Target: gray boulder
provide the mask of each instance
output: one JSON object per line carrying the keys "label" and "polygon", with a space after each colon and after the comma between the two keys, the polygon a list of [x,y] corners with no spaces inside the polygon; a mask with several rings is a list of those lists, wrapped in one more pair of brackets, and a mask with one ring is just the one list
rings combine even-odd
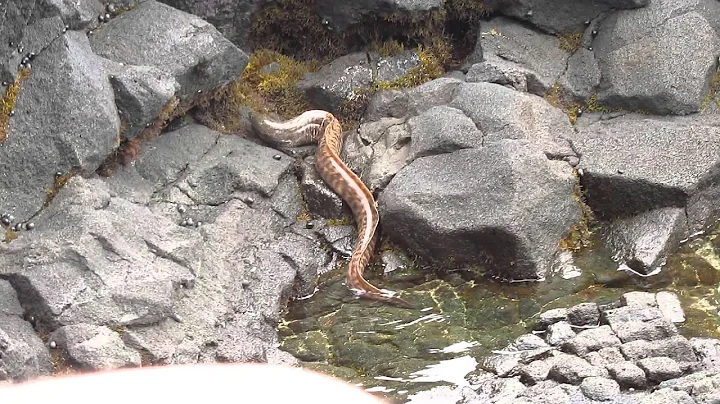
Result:
{"label": "gray boulder", "polygon": [[598,218],[605,219],[627,217],[651,210],[666,207],[683,207],[687,205],[690,231],[695,231],[718,218],[718,208],[706,196],[715,192],[720,150],[720,130],[713,122],[700,119],[669,119],[646,117],[628,116],[609,120],[600,121],[580,128],[572,142],[575,149],[582,156],[578,167],[588,203]]}
{"label": "gray boulder", "polygon": [[162,0],[162,2],[185,12],[195,15],[212,24],[223,36],[242,49],[250,48],[250,43],[248,38],[248,34],[251,29],[253,21],[253,16],[264,6],[270,3],[270,1],[264,0],[247,1],[227,0],[209,2],[190,0]]}
{"label": "gray boulder", "polygon": [[550,158],[574,161],[576,156],[567,139],[573,136],[573,129],[567,116],[560,110],[552,106],[544,99],[535,95],[519,92],[497,84],[487,83],[463,83],[458,89],[449,106],[459,109],[474,121],[476,126],[484,132],[484,144],[488,145],[502,139],[524,139],[529,141],[533,146],[542,151]]}
{"label": "gray boulder", "polygon": [[451,102],[455,97],[460,86],[464,82],[456,78],[441,77],[418,86],[407,90],[408,102],[407,110],[410,115],[417,115],[433,107],[445,105]]}
{"label": "gray boulder", "polygon": [[446,106],[437,106],[429,109],[419,115],[413,117],[408,120],[408,125],[411,135],[410,149],[408,158],[410,162],[420,157],[454,152],[461,149],[482,147],[483,143],[483,133],[476,127],[475,123],[460,110]]}
{"label": "gray boulder", "polygon": [[[99,57],[93,54],[85,34],[70,30],[53,42],[33,59],[31,74],[22,82],[14,113],[10,120],[7,138],[0,148],[0,171],[7,173],[0,178],[0,211],[12,214],[22,222],[42,208],[46,200],[48,190],[53,189],[56,172],[67,173],[71,171],[94,172],[115,147],[119,132],[120,124],[113,99],[113,91]],[[57,16],[56,22],[61,26],[62,22]]]}
{"label": "gray boulder", "polygon": [[379,199],[379,210],[387,233],[398,242],[405,244],[420,255],[439,262],[451,260],[457,264],[482,262],[491,271],[501,278],[518,280],[543,278],[551,266],[558,243],[573,223],[579,219],[579,209],[572,197],[573,180],[568,168],[553,164],[524,142],[504,140],[479,149],[467,149],[445,154],[417,159],[394,177]]}
{"label": "gray boulder", "polygon": [[602,76],[597,99],[603,106],[637,111],[641,110],[657,114],[687,114],[699,111],[703,99],[708,91],[710,79],[717,65],[717,57],[720,52],[720,37],[703,15],[695,11],[677,15],[679,10],[672,10],[683,1],[671,6],[669,2],[653,2],[645,9],[619,12],[601,23],[594,44]]}
{"label": "gray boulder", "polygon": [[185,99],[200,92],[207,92],[238,77],[247,64],[248,56],[220,34],[211,24],[197,17],[153,0],[148,0],[116,17],[91,36],[92,49],[97,54],[118,63],[140,66],[152,66],[171,75],[181,87],[178,95]]}
{"label": "gray boulder", "polygon": [[356,132],[346,133],[346,141],[341,156],[346,163],[361,179],[371,191],[384,189],[393,177],[408,164],[412,140],[412,135],[405,118],[383,118],[377,121],[361,125]]}
{"label": "gray boulder", "polygon": [[0,280],[0,381],[22,382],[40,376],[49,375],[52,369],[51,357],[48,350],[31,325],[20,317],[24,314],[24,310],[20,305],[15,291],[9,282],[5,280]]}

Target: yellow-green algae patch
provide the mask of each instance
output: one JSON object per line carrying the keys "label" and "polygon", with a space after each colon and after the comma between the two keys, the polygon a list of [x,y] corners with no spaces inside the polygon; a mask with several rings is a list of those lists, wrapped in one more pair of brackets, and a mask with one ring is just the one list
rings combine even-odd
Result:
{"label": "yellow-green algae patch", "polygon": [[16,101],[20,91],[20,85],[23,80],[29,76],[30,72],[29,68],[25,67],[19,71],[17,76],[14,82],[8,85],[3,96],[0,100],[0,144],[6,141],[8,136],[9,126],[10,119],[14,112]]}

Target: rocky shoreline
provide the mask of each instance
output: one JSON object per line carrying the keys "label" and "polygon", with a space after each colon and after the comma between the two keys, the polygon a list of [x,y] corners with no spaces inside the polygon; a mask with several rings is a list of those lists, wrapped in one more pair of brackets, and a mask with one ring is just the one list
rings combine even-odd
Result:
{"label": "rocky shoreline", "polygon": [[[0,249],[0,380],[23,381],[42,375],[158,364],[253,361],[296,365],[298,360],[280,349],[277,328],[289,300],[313,294],[320,276],[334,269],[352,246],[354,228],[343,221],[348,210],[315,174],[308,148],[278,150],[265,146],[248,130],[230,133],[204,120],[200,111],[233,83],[251,63],[245,20],[231,24],[229,16],[252,16],[267,3],[242,1],[225,20],[199,5],[173,4],[200,17],[152,0],[109,4],[88,0],[71,5],[50,1],[5,4],[0,59],[3,99],[0,115],[0,214],[6,238]],[[644,275],[656,273],[685,238],[705,231],[720,219],[720,4],[710,0],[681,1],[583,2],[568,13],[569,0],[554,3],[526,0],[494,5],[494,14],[482,13],[474,45],[463,64],[418,86],[398,87],[428,73],[428,55],[420,49],[403,49],[391,55],[374,51],[349,52],[307,74],[291,87],[318,107],[338,114],[359,97],[358,88],[373,89],[358,126],[348,131],[342,157],[377,196],[384,236],[440,271],[462,271],[514,281],[539,281],[573,268],[572,253],[592,220],[621,269]],[[495,376],[473,381],[473,388],[440,392],[468,402],[501,402],[511,396],[531,402],[559,400],[713,402],[717,381],[717,340],[681,337],[675,325],[683,312],[670,293],[626,295],[616,308],[587,304],[545,314],[540,333],[526,335],[484,364]],[[341,32],[379,11],[419,17],[439,11],[444,2],[429,2],[426,8],[399,1],[388,11],[381,0],[318,15],[328,31]],[[237,106],[232,116],[247,130],[248,106]],[[268,75],[285,73],[273,63],[254,67]],[[340,299],[356,304],[349,292]]]}

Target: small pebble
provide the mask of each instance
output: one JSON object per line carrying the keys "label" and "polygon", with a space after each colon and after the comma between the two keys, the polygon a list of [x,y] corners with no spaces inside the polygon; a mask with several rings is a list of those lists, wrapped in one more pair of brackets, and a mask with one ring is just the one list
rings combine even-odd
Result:
{"label": "small pebble", "polygon": [[244,287],[249,287],[250,285],[250,281],[245,279],[244,279],[241,281],[241,285]]}
{"label": "small pebble", "polygon": [[0,223],[1,221],[3,225],[10,225],[11,222],[7,216],[2,216],[4,217],[0,218]]}
{"label": "small pebble", "polygon": [[188,224],[187,219],[183,219],[180,223],[180,226],[187,226]]}
{"label": "small pebble", "polygon": [[624,173],[623,170],[617,170],[617,174],[621,174],[622,175]]}
{"label": "small pebble", "polygon": [[63,174],[63,173],[59,171],[55,173],[55,177],[58,178],[62,176]]}
{"label": "small pebble", "polygon": [[114,4],[110,3],[106,5],[106,11],[109,13],[114,13],[116,10],[116,8]]}
{"label": "small pebble", "polygon": [[245,203],[249,205],[255,204],[254,203],[254,199],[250,197],[246,197],[248,198],[245,198]]}
{"label": "small pebble", "polygon": [[187,218],[186,221],[187,226],[193,226],[194,224],[194,220],[191,218]]}
{"label": "small pebble", "polygon": [[30,223],[25,224],[25,229],[28,230],[33,230],[35,228],[35,224],[32,222],[28,222]]}
{"label": "small pebble", "polygon": [[281,160],[281,155],[277,154],[272,157],[276,160]]}
{"label": "small pebble", "polygon": [[585,20],[584,23],[585,26],[589,26],[591,22],[590,20]]}
{"label": "small pebble", "polygon": [[57,347],[57,343],[54,341],[50,341],[49,346],[52,349],[56,349]]}
{"label": "small pebble", "polygon": [[598,31],[597,30],[593,30],[592,32],[591,30],[591,34],[594,38],[595,37],[598,35]]}
{"label": "small pebble", "polygon": [[306,226],[305,224],[306,229],[312,229],[314,226],[314,222],[310,221],[306,222]]}
{"label": "small pebble", "polygon": [[179,213],[185,213],[186,211],[186,207],[183,205],[178,205],[177,209]]}
{"label": "small pebble", "polygon": [[196,223],[196,227],[200,227],[203,223],[204,222],[199,221]]}

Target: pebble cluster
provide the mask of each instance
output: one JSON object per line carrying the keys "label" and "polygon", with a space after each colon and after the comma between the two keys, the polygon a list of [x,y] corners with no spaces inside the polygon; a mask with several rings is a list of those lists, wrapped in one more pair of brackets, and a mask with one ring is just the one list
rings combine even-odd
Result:
{"label": "pebble cluster", "polygon": [[720,341],[708,338],[687,338],[679,334],[675,323],[685,322],[685,315],[675,294],[671,292],[648,293],[644,292],[631,292],[623,295],[620,301],[606,305],[584,303],[568,308],[552,309],[541,314],[535,331],[520,337],[484,362],[484,368],[519,385],[517,397],[530,397],[533,390],[556,388],[569,396],[580,393],[591,400],[615,400],[619,395],[660,389],[681,377],[705,372],[716,367],[720,349]]}

